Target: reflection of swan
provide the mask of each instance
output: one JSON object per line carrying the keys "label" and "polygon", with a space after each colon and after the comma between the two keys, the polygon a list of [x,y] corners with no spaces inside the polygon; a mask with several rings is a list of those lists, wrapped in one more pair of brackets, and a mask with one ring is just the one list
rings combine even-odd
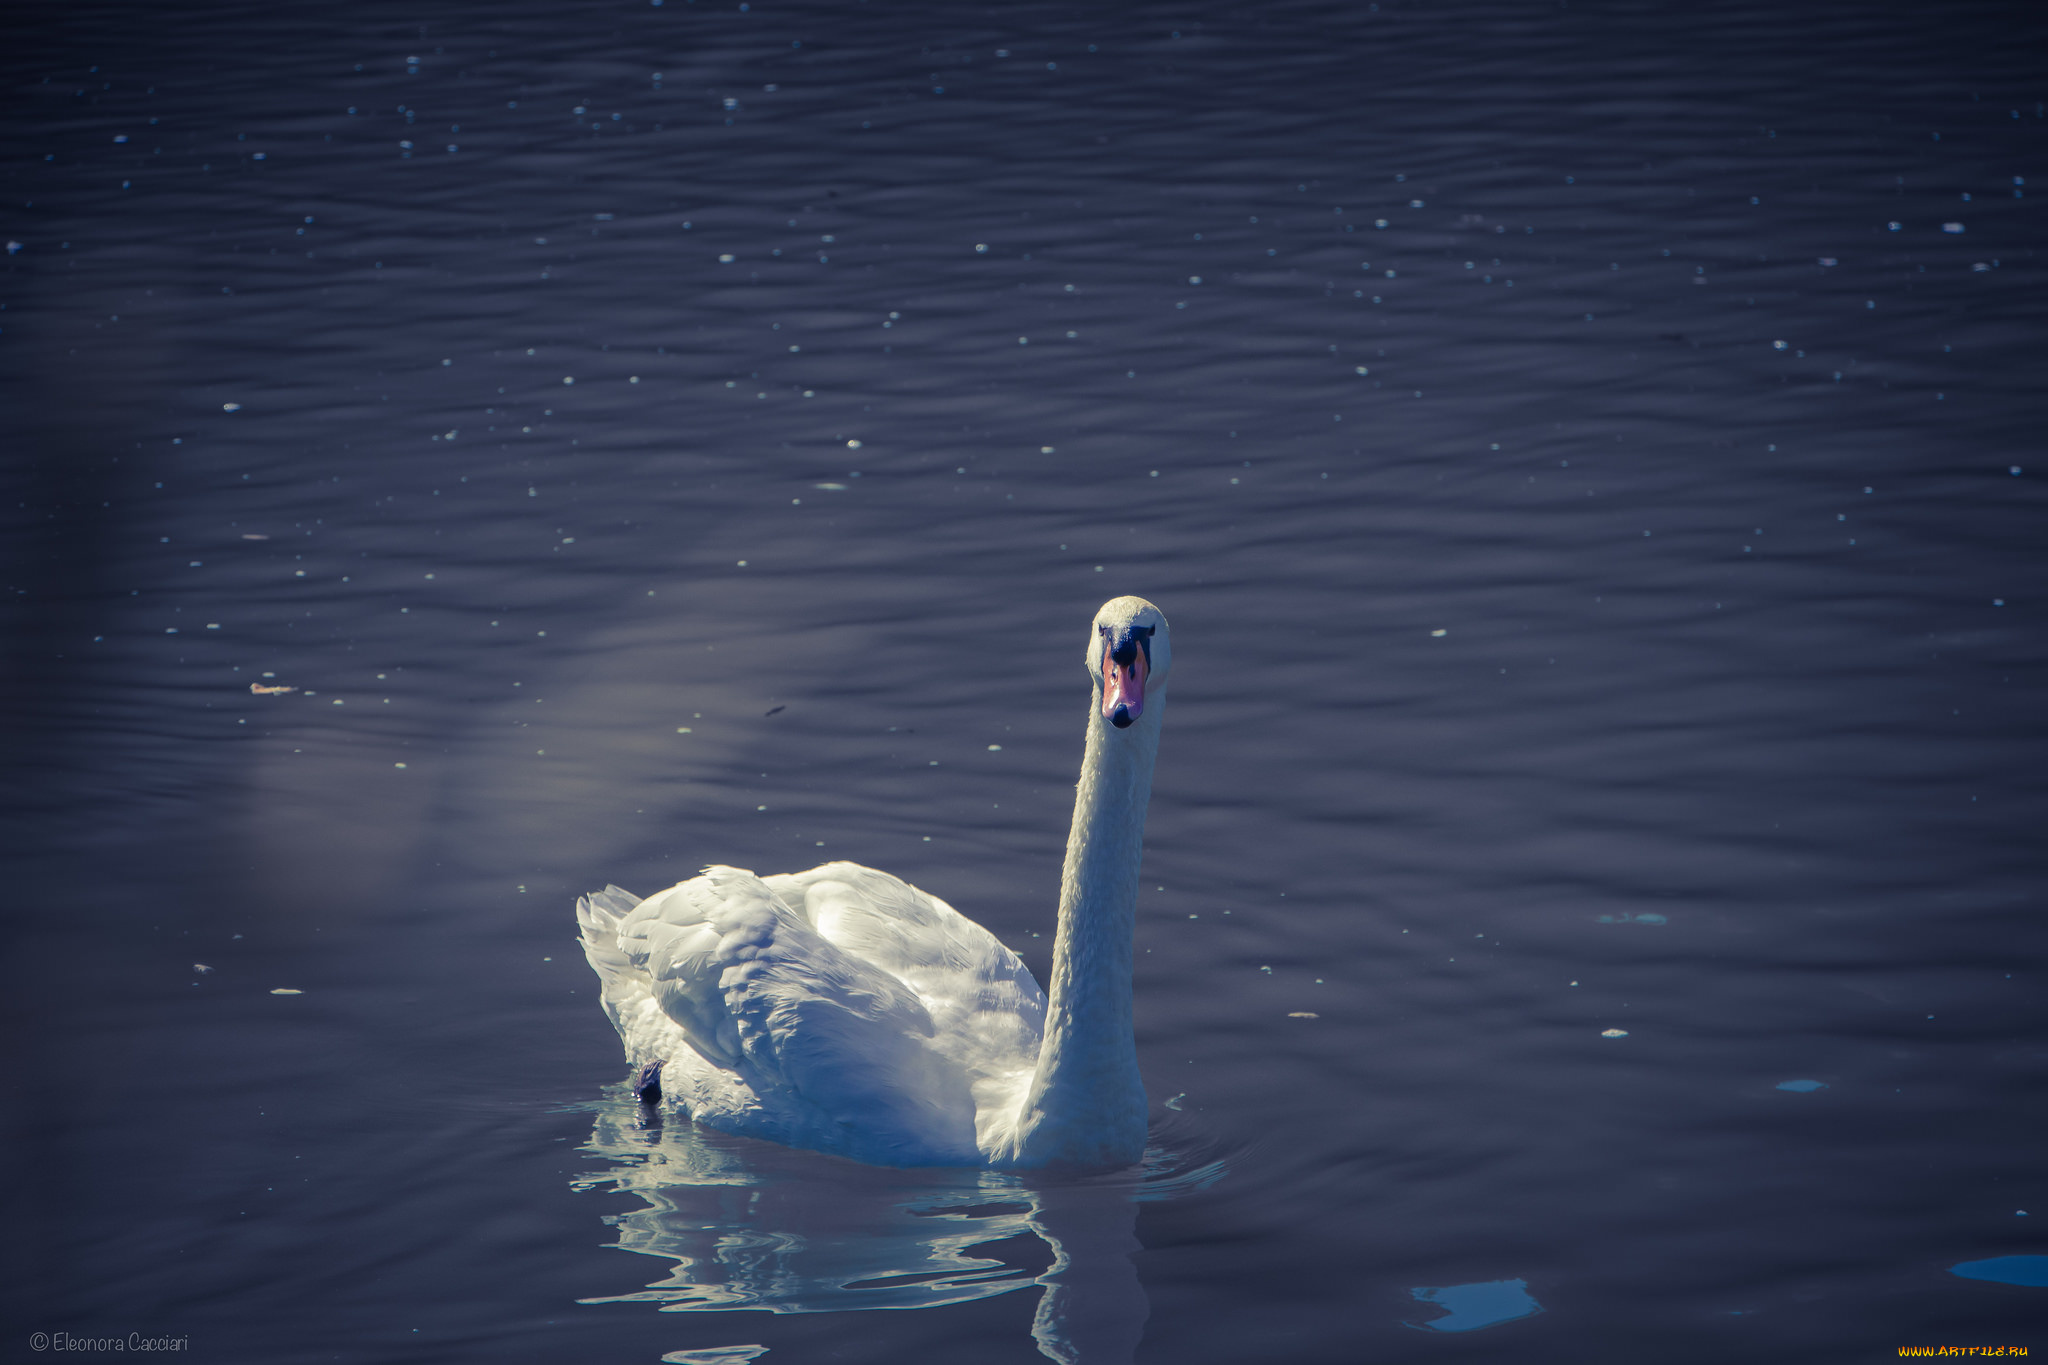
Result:
{"label": "reflection of swan", "polygon": [[[995,1251],[1030,1233],[1031,1196],[1014,1175],[983,1170],[913,1171],[854,1168],[638,1113],[639,1105],[613,1103],[600,1105],[586,1152],[609,1160],[611,1167],[577,1177],[576,1188],[633,1194],[647,1206],[608,1217],[620,1249],[675,1262],[666,1277],[642,1290],[599,1300],[652,1303],[670,1311],[762,1309],[780,1314],[936,1307],[975,1300],[1030,1286],[1033,1268],[976,1252],[985,1245]],[[1108,1192],[1134,1213],[1128,1189]]]}
{"label": "reflection of swan", "polygon": [[[586,1153],[606,1159],[609,1168],[577,1177],[576,1188],[635,1195],[645,1206],[607,1217],[621,1249],[674,1262],[666,1277],[638,1291],[584,1300],[588,1303],[638,1302],[672,1312],[754,1310],[797,1313],[940,1307],[1042,1286],[1031,1332],[1041,1352],[1056,1361],[1108,1365],[1130,1361],[1149,1311],[1134,1265],[1136,1203],[1190,1193],[1221,1177],[1221,1162],[1189,1167],[1172,1152],[1150,1149],[1143,1170],[1086,1180],[979,1170],[865,1170],[687,1125],[667,1125],[629,1100],[599,1103]],[[684,1351],[664,1358],[694,1360],[708,1357]]]}
{"label": "reflection of swan", "polygon": [[1085,660],[1096,682],[1063,877],[1049,1004],[1015,953],[946,904],[887,874],[844,862],[768,878],[721,866],[641,902],[614,887],[578,902],[586,956],[603,981],[603,1002],[649,1095],[658,1087],[695,1120],[719,1129],[887,1165],[1106,1166],[1134,1163],[1143,1151],[1147,1116],[1130,1021],[1132,934],[1142,835],[1170,657],[1166,619],[1151,603],[1127,596],[1103,605],[1090,631]]}

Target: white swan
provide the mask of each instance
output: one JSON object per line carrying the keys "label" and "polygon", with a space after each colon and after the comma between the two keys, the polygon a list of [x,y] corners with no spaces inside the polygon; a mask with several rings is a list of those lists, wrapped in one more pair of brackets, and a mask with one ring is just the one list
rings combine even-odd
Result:
{"label": "white swan", "polygon": [[1123,596],[1102,606],[1090,629],[1085,662],[1096,680],[1062,881],[1049,1003],[1019,958],[986,930],[937,899],[888,874],[843,861],[770,878],[722,865],[640,902],[615,886],[577,903],[585,955],[602,981],[602,1004],[620,1034],[644,1098],[663,1097],[709,1127],[885,1165],[1114,1166],[1136,1162],[1146,1141],[1147,1109],[1136,1059],[1131,1010],[1133,929],[1143,830],[1171,656],[1166,619],[1149,601]]}

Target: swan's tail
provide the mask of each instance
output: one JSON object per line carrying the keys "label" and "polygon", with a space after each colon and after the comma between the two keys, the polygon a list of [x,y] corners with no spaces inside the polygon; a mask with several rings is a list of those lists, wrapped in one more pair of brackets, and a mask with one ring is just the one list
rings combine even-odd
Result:
{"label": "swan's tail", "polygon": [[616,1027],[620,1025],[620,1006],[629,998],[645,993],[645,980],[618,944],[618,924],[642,899],[614,885],[603,890],[581,897],[575,906],[585,958],[601,980],[603,1006]]}

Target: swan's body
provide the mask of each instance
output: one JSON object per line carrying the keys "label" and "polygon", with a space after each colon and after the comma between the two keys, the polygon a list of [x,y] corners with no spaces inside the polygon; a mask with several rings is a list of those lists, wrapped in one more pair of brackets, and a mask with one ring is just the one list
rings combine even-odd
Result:
{"label": "swan's body", "polygon": [[1169,661],[1165,618],[1141,598],[1117,598],[1098,612],[1087,656],[1097,682],[1062,883],[1049,1002],[1013,951],[950,906],[890,875],[844,861],[770,878],[722,865],[640,902],[614,887],[578,902],[584,947],[631,1063],[697,1123],[884,1165],[1126,1165],[1142,1155],[1147,1117],[1131,1024],[1132,936],[1142,836]]}

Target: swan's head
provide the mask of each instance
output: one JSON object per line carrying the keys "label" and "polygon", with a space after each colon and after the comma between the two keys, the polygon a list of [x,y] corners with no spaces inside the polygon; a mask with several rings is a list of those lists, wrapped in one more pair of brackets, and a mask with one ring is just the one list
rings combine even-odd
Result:
{"label": "swan's head", "polygon": [[1162,690],[1171,664],[1168,624],[1158,608],[1142,598],[1127,596],[1111,600],[1098,611],[1091,629],[1086,663],[1099,688],[1101,716],[1117,729],[1127,728],[1143,714],[1147,698]]}

